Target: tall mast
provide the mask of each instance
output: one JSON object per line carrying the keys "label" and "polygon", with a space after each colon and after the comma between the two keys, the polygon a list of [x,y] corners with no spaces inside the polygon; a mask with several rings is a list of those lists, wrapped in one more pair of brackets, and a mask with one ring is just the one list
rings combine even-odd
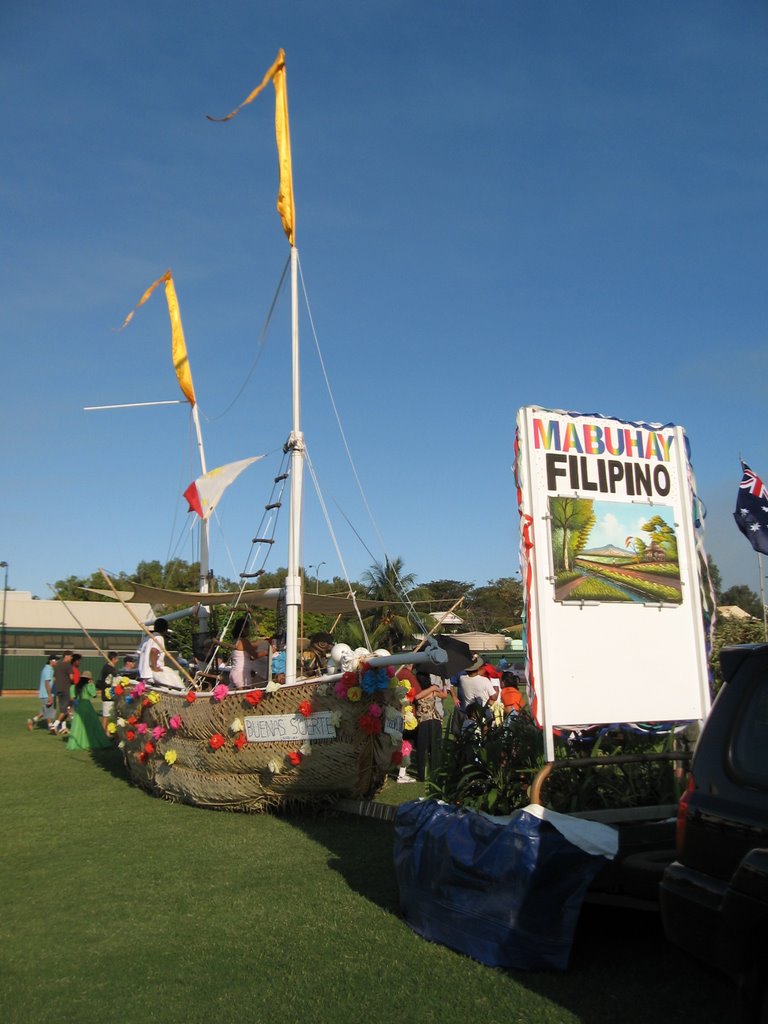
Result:
{"label": "tall mast", "polygon": [[298,251],[293,244],[291,250],[291,318],[292,352],[291,366],[292,374],[292,428],[286,447],[290,454],[289,520],[288,561],[286,581],[286,683],[295,682],[298,650],[298,625],[301,602],[301,586],[299,550],[301,532],[304,447],[300,416],[299,334],[298,321]]}
{"label": "tall mast", "polygon": [[[207,594],[209,587],[209,517],[205,517],[200,520],[199,571],[199,591]],[[197,403],[192,404],[192,413],[201,468],[203,476],[207,473],[207,469]],[[207,634],[208,629],[209,611],[207,607],[201,604],[198,608],[198,617],[199,635]]]}

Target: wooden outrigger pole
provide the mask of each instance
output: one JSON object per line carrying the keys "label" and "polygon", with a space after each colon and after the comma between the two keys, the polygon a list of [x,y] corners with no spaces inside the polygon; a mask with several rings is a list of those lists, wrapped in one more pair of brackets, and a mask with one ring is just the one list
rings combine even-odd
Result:
{"label": "wooden outrigger pole", "polygon": [[[123,600],[106,571],[100,568],[99,570],[106,581],[114,596],[128,612],[145,635],[152,639],[153,635],[147,627],[143,624],[124,600]],[[170,652],[166,650],[166,656],[184,677],[188,682],[190,686],[194,686],[194,679]]]}

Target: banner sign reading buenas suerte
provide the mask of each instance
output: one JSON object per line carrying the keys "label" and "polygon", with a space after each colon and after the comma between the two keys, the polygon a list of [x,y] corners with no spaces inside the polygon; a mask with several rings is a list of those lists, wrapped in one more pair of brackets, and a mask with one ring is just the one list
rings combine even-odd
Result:
{"label": "banner sign reading buenas suerte", "polygon": [[289,715],[270,715],[248,716],[244,718],[245,733],[248,743],[264,743],[280,741],[302,742],[306,740],[332,739],[337,735],[332,720],[332,711],[323,712],[315,712],[306,717],[298,713]]}
{"label": "banner sign reading buenas suerte", "polygon": [[535,717],[545,730],[548,756],[553,757],[552,729],[560,726],[703,719],[709,709],[709,691],[698,561],[702,549],[691,512],[696,506],[685,434],[681,426],[638,423],[527,406],[517,414],[516,470],[521,521],[521,559],[526,605],[526,641],[529,689]]}

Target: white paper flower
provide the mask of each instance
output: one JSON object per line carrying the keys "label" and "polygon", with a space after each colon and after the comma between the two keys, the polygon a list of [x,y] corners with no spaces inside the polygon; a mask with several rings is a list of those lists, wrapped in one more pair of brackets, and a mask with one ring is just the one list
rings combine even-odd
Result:
{"label": "white paper flower", "polygon": [[270,760],[268,764],[268,769],[273,775],[278,773],[280,766],[276,761]]}
{"label": "white paper flower", "polygon": [[267,693],[273,693],[279,689],[279,685],[271,679],[267,684],[265,689]]}
{"label": "white paper flower", "polygon": [[301,754],[305,757],[311,755],[312,751],[312,748],[309,740],[305,740],[299,749]]}
{"label": "white paper flower", "polygon": [[229,729],[232,734],[235,734],[243,731],[243,724],[240,718],[237,718],[230,724]]}

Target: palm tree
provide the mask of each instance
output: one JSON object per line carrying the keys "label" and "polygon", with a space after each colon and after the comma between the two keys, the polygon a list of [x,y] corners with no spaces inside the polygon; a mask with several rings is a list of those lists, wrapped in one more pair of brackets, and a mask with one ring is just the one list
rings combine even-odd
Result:
{"label": "palm tree", "polygon": [[363,621],[373,648],[383,647],[392,652],[411,646],[413,641],[413,627],[404,609],[415,588],[415,573],[403,573],[403,560],[397,556],[391,561],[386,557],[384,563],[376,562],[363,573],[362,580],[367,598],[384,603]]}

